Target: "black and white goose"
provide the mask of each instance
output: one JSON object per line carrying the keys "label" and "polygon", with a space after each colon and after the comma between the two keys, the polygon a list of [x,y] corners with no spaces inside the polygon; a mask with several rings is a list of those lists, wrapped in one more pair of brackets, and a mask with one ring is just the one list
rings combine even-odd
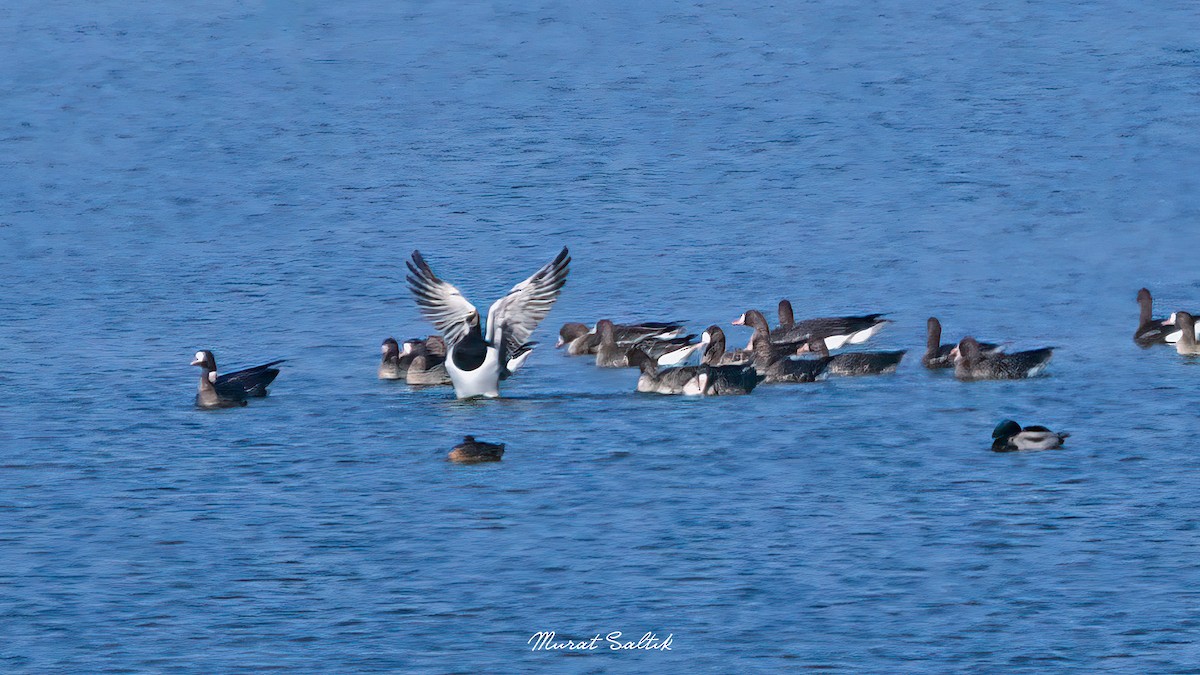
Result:
{"label": "black and white goose", "polygon": [[992,432],[993,441],[992,450],[996,452],[1007,452],[1031,450],[1046,450],[1059,448],[1070,433],[1054,432],[1042,426],[1030,426],[1022,428],[1016,421],[1006,419],[999,423]]}
{"label": "black and white goose", "polygon": [[412,253],[407,280],[422,314],[442,333],[447,345],[446,367],[458,398],[499,397],[499,381],[505,379],[528,358],[532,345],[529,338],[540,322],[546,317],[566,281],[570,257],[565,246],[555,259],[516,286],[489,307],[485,332],[478,310],[452,285],[438,278],[417,250]]}
{"label": "black and white goose", "polygon": [[[785,299],[780,301],[778,309],[780,326],[769,332],[771,341],[777,344],[794,343],[798,346],[813,339],[824,339],[829,350],[836,350],[848,344],[861,344],[880,331],[890,320],[882,318],[884,314],[872,314],[860,316],[826,317],[795,321],[790,301]],[[732,325],[746,325],[746,312],[740,317]]]}
{"label": "black and white goose", "polygon": [[281,371],[273,367],[284,361],[280,360],[222,375],[218,374],[214,355],[208,350],[197,351],[191,365],[200,367],[202,371],[196,398],[196,406],[202,408],[223,408],[244,406],[248,397],[263,397],[267,395],[267,388]]}
{"label": "black and white goose", "polygon": [[1019,379],[1036,376],[1045,370],[1053,355],[1053,348],[1048,347],[1012,353],[983,354],[979,344],[974,338],[969,336],[964,338],[954,350],[955,376],[961,380]]}
{"label": "black and white goose", "polygon": [[[953,351],[957,345],[953,343],[949,344],[940,344],[942,327],[938,319],[934,317],[930,317],[927,322],[927,347],[921,363],[930,369],[941,369],[954,367]],[[981,352],[986,355],[1001,352],[1001,346],[993,343],[979,342]]]}

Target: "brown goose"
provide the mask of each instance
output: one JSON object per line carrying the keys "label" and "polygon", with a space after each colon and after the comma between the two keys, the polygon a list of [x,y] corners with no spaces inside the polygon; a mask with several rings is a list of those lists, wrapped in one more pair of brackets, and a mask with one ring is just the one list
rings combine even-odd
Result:
{"label": "brown goose", "polygon": [[[953,368],[954,364],[953,353],[956,344],[941,344],[942,326],[936,317],[930,317],[927,322],[927,346],[926,351],[922,358],[922,364],[931,369]],[[983,342],[979,342],[981,352],[986,355],[1001,351],[1000,345]]]}
{"label": "brown goose", "polygon": [[1003,353],[983,354],[977,341],[972,337],[968,336],[961,341],[954,351],[955,359],[955,376],[960,380],[1021,379],[1035,376],[1044,371],[1053,355],[1053,348],[1043,348],[1018,352],[1010,354]]}

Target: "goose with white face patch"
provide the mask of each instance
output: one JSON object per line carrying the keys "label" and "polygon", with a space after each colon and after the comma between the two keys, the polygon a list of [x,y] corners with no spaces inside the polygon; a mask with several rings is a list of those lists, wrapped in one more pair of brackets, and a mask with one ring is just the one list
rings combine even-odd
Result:
{"label": "goose with white face patch", "polygon": [[540,322],[546,317],[566,281],[570,258],[565,246],[557,257],[490,306],[485,331],[479,311],[454,286],[437,277],[418,251],[414,251],[408,265],[407,281],[422,314],[441,332],[447,347],[445,367],[459,399],[479,397],[494,398],[500,396],[499,383],[525,362],[533,345],[528,339]]}
{"label": "goose with white face patch", "polygon": [[267,388],[281,371],[272,367],[284,361],[280,360],[218,376],[215,358],[211,351],[203,350],[197,352],[191,365],[201,367],[202,371],[196,398],[197,407],[208,409],[245,406],[248,397],[263,397],[267,395]]}
{"label": "goose with white face patch", "polygon": [[[876,334],[891,321],[883,318],[883,314],[872,314],[860,316],[826,317],[795,321],[791,302],[785,299],[780,301],[778,311],[781,325],[773,330],[768,330],[771,342],[776,344],[793,343],[797,346],[814,339],[824,339],[828,350],[835,350],[851,344],[861,344]],[[746,312],[736,320],[732,321],[733,325],[746,325]],[[746,348],[752,349],[752,344]]]}
{"label": "goose with white face patch", "polygon": [[1055,449],[1061,447],[1064,440],[1071,434],[1053,432],[1042,426],[1029,426],[1023,428],[1013,420],[1004,420],[995,427],[992,435],[993,439],[992,450],[996,452],[1006,452]]}
{"label": "goose with white face patch", "polygon": [[[941,344],[942,327],[939,320],[935,317],[930,317],[927,321],[927,348],[921,362],[928,369],[941,369],[954,367],[954,360],[953,355],[956,344]],[[1002,351],[1000,345],[984,342],[979,342],[982,354],[992,354]]]}

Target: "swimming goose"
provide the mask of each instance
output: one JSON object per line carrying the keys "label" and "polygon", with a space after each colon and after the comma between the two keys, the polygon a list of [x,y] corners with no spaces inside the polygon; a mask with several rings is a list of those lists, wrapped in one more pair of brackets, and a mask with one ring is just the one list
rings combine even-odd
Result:
{"label": "swimming goose", "polygon": [[655,360],[658,366],[668,366],[682,363],[699,347],[700,343],[692,343],[693,335],[682,337],[663,339],[652,337],[642,338],[632,347],[620,343],[616,340],[614,323],[607,319],[597,322],[596,333],[599,339],[596,351],[595,364],[599,367],[631,367],[628,356],[632,348],[639,349]]}
{"label": "swimming goose", "polygon": [[[927,322],[927,348],[921,363],[930,369],[952,368],[954,363],[952,354],[956,344],[940,344],[942,328],[938,318],[930,317]],[[1001,351],[1000,345],[992,343],[979,342],[981,352],[986,355]]]}
{"label": "swimming goose", "polygon": [[1063,442],[1071,434],[1053,432],[1042,426],[1031,426],[1023,428],[1014,421],[1006,419],[999,423],[995,428],[992,434],[993,441],[992,450],[996,452],[1007,452],[1027,450],[1044,450],[1060,448]]}
{"label": "swimming goose", "polygon": [[1195,333],[1195,321],[1193,316],[1188,312],[1180,311],[1175,313],[1175,317],[1176,325],[1179,330],[1178,338],[1175,344],[1177,352],[1182,355],[1200,355],[1200,345],[1198,345]]}
{"label": "swimming goose", "polygon": [[[647,338],[667,339],[679,337],[683,332],[683,325],[664,322],[647,322],[636,324],[613,324],[614,339],[619,346],[631,346]],[[559,333],[560,337],[556,344],[556,348],[566,345],[568,349],[568,354],[573,356],[596,353],[600,339],[596,328],[590,329],[583,323],[565,323]]]}
{"label": "swimming goose", "polygon": [[423,340],[417,340],[406,342],[405,347],[410,358],[406,372],[406,381],[409,385],[420,386],[450,385],[452,381],[446,367],[446,353],[444,341],[440,336],[432,335]]}
{"label": "swimming goose", "polygon": [[475,440],[474,436],[466,435],[460,444],[454,447],[448,455],[447,460],[459,463],[476,463],[496,461],[500,461],[504,453],[505,445]]}
{"label": "swimming goose", "polygon": [[659,368],[651,357],[635,345],[629,352],[630,363],[641,370],[636,390],[643,393],[654,393],[668,395],[738,395],[750,393],[763,378],[749,365],[730,365],[716,366],[708,365]]}
{"label": "swimming goose", "polygon": [[841,376],[880,375],[894,373],[906,352],[905,350],[864,352],[850,352],[830,356],[824,340],[814,339],[797,350],[797,354],[813,353],[820,357],[829,357],[826,372],[830,375]]}
{"label": "swimming goose", "polygon": [[245,406],[247,397],[263,397],[267,395],[267,388],[280,372],[274,366],[284,361],[280,360],[218,376],[215,358],[210,350],[197,351],[191,365],[201,367],[202,373],[196,398],[196,406],[202,408],[223,408]]}
{"label": "swimming goose", "polygon": [[[874,314],[859,316],[815,318],[794,322],[791,302],[785,299],[779,302],[779,313],[781,322],[788,321],[787,327],[782,325],[769,333],[771,341],[777,343],[803,343],[813,339],[824,339],[829,350],[836,350],[848,344],[861,344],[881,330],[890,320],[881,318],[883,314]],[[746,312],[740,317],[732,325],[746,325]]]}
{"label": "swimming goose", "polygon": [[955,376],[962,380],[1007,379],[1022,379],[1040,374],[1047,366],[1052,357],[1053,348],[1043,348],[1018,352],[1010,354],[1001,353],[983,354],[977,341],[971,336],[963,339],[953,351],[955,362]]}
{"label": "swimming goose", "polygon": [[751,341],[752,363],[756,371],[763,376],[763,383],[788,383],[813,382],[825,375],[825,369],[830,361],[829,357],[814,359],[787,358],[790,352],[771,342],[768,325],[763,315],[758,310],[748,310],[742,316],[743,324],[756,329]]}
{"label": "swimming goose", "polygon": [[1153,300],[1150,292],[1147,288],[1143,288],[1138,291],[1136,299],[1139,305],[1140,311],[1139,323],[1134,335],[1134,342],[1141,347],[1146,348],[1156,344],[1165,344],[1169,333],[1177,332],[1174,328],[1174,316],[1170,319],[1156,318],[1152,316],[1153,310]]}
{"label": "swimming goose", "polygon": [[417,250],[408,263],[408,283],[422,313],[442,333],[447,345],[446,369],[453,384],[457,398],[499,397],[499,381],[505,379],[528,358],[530,352],[529,337],[549,312],[566,281],[570,257],[565,246],[554,260],[517,285],[489,308],[485,333],[477,309],[452,285],[438,278]]}
{"label": "swimming goose", "polygon": [[400,349],[397,342],[394,338],[390,337],[383,341],[381,346],[382,358],[381,362],[378,368],[377,375],[379,379],[392,380],[403,379],[407,371],[407,363],[402,367],[400,359]]}
{"label": "swimming goose", "polygon": [[722,329],[717,324],[706,329],[701,338],[702,354],[702,364],[714,366],[731,365],[742,365],[749,364],[752,360],[752,353],[742,350],[726,351],[726,337]]}

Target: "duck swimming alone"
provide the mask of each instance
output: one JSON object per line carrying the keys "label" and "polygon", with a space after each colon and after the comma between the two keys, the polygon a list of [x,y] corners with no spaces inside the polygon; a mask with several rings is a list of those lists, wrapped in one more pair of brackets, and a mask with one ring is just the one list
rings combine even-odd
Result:
{"label": "duck swimming alone", "polygon": [[528,338],[549,312],[566,281],[570,257],[565,246],[554,260],[517,285],[489,308],[485,332],[479,311],[452,285],[438,278],[417,250],[408,265],[407,281],[422,313],[443,334],[447,347],[445,366],[459,399],[478,397],[499,397],[499,381],[505,379],[527,359],[533,347]]}
{"label": "duck swimming alone", "polygon": [[207,409],[238,407],[246,405],[248,397],[266,397],[267,388],[280,373],[274,366],[284,362],[284,359],[218,376],[215,358],[210,350],[197,351],[191,365],[201,367],[202,373],[196,398],[196,407]]}
{"label": "duck swimming alone", "polygon": [[476,440],[472,435],[464,436],[463,442],[453,448],[446,458],[450,461],[460,463],[475,463],[500,461],[504,453],[505,445]]}
{"label": "duck swimming alone", "polygon": [[1020,379],[1036,376],[1044,371],[1053,355],[1053,348],[1043,348],[1018,352],[1010,354],[1001,353],[983,354],[979,344],[972,336],[964,338],[954,350],[955,366],[955,377],[961,380]]}
{"label": "duck swimming alone", "polygon": [[[921,363],[930,369],[954,368],[953,351],[957,344],[940,344],[942,327],[938,319],[931,316],[927,321],[927,347]],[[981,352],[985,355],[1001,352],[1001,346],[993,343],[979,342]]]}
{"label": "duck swimming alone", "polygon": [[993,441],[992,450],[996,452],[1006,452],[1030,450],[1042,450],[1055,449],[1061,447],[1063,442],[1070,434],[1053,432],[1042,426],[1031,426],[1023,428],[1014,421],[1006,419],[999,423],[995,428],[992,434]]}

